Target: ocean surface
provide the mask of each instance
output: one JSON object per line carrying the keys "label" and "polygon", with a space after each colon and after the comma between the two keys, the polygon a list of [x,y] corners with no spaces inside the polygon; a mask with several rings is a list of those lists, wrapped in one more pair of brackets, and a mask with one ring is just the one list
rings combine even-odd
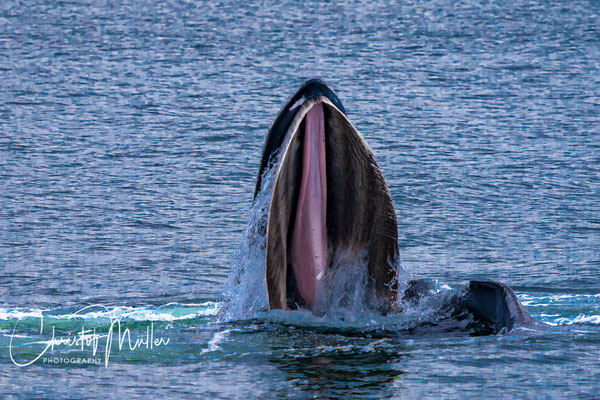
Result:
{"label": "ocean surface", "polygon": [[[597,398],[600,379],[600,3],[596,1],[539,1],[325,2],[81,1],[1,0],[0,5],[0,398],[105,398]],[[351,120],[369,143],[389,185],[398,216],[399,246],[407,277],[436,280],[440,295],[454,292],[473,279],[494,279],[510,285],[533,317],[552,325],[545,331],[518,330],[509,334],[479,337],[419,328],[437,322],[431,307],[389,318],[350,309],[319,318],[307,312],[266,312],[260,258],[249,253],[252,197],[264,139],[279,109],[307,78],[323,78],[341,98]]]}

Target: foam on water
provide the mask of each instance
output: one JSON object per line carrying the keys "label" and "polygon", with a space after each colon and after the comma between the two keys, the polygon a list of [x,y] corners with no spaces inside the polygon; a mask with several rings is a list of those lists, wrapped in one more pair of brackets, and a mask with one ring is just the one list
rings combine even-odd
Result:
{"label": "foam on water", "polygon": [[93,320],[147,321],[163,321],[167,322],[183,320],[189,320],[204,317],[215,317],[222,303],[211,301],[206,302],[197,304],[188,304],[170,303],[160,306],[144,306],[140,307],[124,306],[118,306],[108,307],[100,305],[87,306],[75,311],[66,311],[58,309],[52,310],[24,309],[18,309],[0,308],[0,320],[19,320],[38,319],[42,317],[57,320],[68,320],[72,319]]}

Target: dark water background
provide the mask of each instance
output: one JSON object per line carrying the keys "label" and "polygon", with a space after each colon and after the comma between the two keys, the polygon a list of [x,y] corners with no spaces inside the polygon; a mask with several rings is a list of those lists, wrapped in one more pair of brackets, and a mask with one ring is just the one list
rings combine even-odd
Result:
{"label": "dark water background", "polygon": [[[600,5],[597,1],[543,2],[344,2],[284,2],[276,3],[153,1],[0,1],[0,394],[4,397],[55,397],[110,396],[147,397],[483,397],[595,397],[600,379]],[[474,279],[497,279],[512,286],[534,317],[562,327],[547,333],[484,337],[397,334],[386,328],[325,328],[292,320],[258,317],[224,322],[216,318],[247,222],[264,137],[280,107],[305,79],[316,76],[325,79],[342,100],[349,117],[370,144],[388,182],[398,215],[400,248],[404,264],[414,277],[436,279],[453,287]],[[156,350],[113,353],[109,367],[34,364],[20,369],[9,359],[9,340],[16,320],[24,342],[17,352],[23,360],[36,353],[26,342],[40,336],[47,339],[53,323],[66,335],[81,326],[64,317],[89,304],[105,304],[143,336],[150,321],[171,344]],[[107,328],[106,315],[86,314],[85,323]],[[54,317],[39,334],[38,310]],[[52,354],[65,355],[75,350],[62,348]]]}

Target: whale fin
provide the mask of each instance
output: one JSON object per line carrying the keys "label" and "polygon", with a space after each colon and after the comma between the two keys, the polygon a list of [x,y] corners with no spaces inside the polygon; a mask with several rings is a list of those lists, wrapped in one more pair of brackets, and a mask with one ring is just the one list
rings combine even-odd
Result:
{"label": "whale fin", "polygon": [[509,332],[517,327],[530,327],[542,325],[541,323],[530,316],[520,303],[517,297],[511,288],[501,283],[493,281],[470,281],[468,289],[463,298],[465,306],[474,317],[477,322],[482,323],[494,333],[502,331]]}

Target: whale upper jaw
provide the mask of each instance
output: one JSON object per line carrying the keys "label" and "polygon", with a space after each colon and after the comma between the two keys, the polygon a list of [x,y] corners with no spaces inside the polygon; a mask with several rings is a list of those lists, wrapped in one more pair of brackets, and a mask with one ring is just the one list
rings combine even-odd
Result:
{"label": "whale upper jaw", "polygon": [[[270,309],[283,309],[299,307],[312,308],[321,288],[324,277],[334,264],[344,268],[336,259],[341,253],[366,254],[368,261],[366,265],[376,297],[388,306],[394,302],[397,288],[396,263],[398,252],[396,216],[388,187],[370,149],[360,134],[347,118],[338,97],[321,81],[310,80],[286,104],[272,125],[265,143],[261,171],[269,167],[276,169],[274,187],[270,204],[267,233],[266,280]],[[259,172],[255,196],[262,184]]]}
{"label": "whale upper jaw", "polygon": [[272,164],[277,156],[287,133],[289,127],[297,113],[300,107],[305,101],[317,96],[324,96],[345,115],[345,110],[341,102],[335,93],[320,79],[310,79],[303,84],[294,95],[290,97],[275,119],[270,128],[263,147],[263,152],[257,178],[254,194],[254,200],[263,185],[262,179],[265,172]]}

